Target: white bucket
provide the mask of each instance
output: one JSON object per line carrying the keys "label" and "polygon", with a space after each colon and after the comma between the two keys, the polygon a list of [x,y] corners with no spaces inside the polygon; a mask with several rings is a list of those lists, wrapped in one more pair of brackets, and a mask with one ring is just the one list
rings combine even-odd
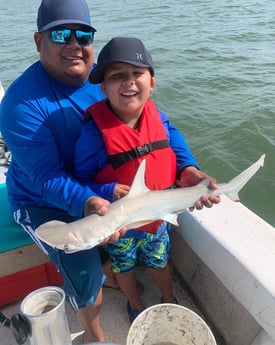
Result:
{"label": "white bucket", "polygon": [[214,337],[208,325],[194,312],[182,306],[174,304],[158,304],[145,310],[135,319],[130,328],[127,338],[127,345],[217,345]]}

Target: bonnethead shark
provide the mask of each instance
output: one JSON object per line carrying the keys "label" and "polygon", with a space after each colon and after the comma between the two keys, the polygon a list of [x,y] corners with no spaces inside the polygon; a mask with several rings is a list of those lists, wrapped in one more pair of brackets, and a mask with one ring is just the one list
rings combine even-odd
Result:
{"label": "bonnethead shark", "polygon": [[146,158],[142,161],[138,169],[129,192],[126,196],[110,204],[106,215],[102,216],[95,213],[76,221],[69,223],[54,220],[43,224],[37,228],[36,233],[39,238],[51,246],[63,250],[68,253],[89,249],[96,246],[122,227],[127,227],[127,229],[133,229],[157,220],[163,220],[178,226],[177,216],[187,208],[192,207],[201,196],[219,195],[224,194],[234,201],[239,201],[238,193],[264,163],[265,155],[262,155],[256,162],[237,176],[227,183],[218,184],[218,189],[215,190],[208,188],[209,180],[204,180],[196,186],[182,188],[159,190],[151,190],[146,187],[144,178],[146,166]]}

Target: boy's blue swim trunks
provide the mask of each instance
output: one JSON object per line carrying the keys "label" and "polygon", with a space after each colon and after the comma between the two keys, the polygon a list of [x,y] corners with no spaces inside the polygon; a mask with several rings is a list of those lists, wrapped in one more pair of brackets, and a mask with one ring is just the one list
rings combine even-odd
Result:
{"label": "boy's blue swim trunks", "polygon": [[159,227],[158,234],[153,234],[144,232],[143,236],[138,238],[130,237],[121,238],[119,241],[113,244],[109,244],[105,245],[105,249],[108,251],[112,265],[112,271],[115,273],[123,273],[132,272],[138,264],[155,269],[160,269],[166,266],[170,256],[170,241],[166,225],[165,223]]}

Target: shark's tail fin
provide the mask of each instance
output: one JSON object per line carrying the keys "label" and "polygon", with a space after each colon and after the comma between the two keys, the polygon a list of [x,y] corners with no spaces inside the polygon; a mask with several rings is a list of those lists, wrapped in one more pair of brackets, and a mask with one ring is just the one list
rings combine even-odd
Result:
{"label": "shark's tail fin", "polygon": [[264,164],[265,154],[263,154],[257,161],[244,171],[234,178],[227,184],[229,192],[224,193],[229,197],[229,198],[235,201],[239,201],[240,200],[238,194],[238,193],[244,186]]}

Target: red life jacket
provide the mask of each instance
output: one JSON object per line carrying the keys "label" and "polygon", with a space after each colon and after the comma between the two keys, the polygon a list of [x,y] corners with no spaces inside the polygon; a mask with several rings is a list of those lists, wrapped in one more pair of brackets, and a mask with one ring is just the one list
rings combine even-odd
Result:
{"label": "red life jacket", "polygon": [[[121,184],[131,185],[137,170],[141,161],[146,158],[145,184],[149,189],[154,190],[164,189],[170,187],[175,182],[176,172],[176,156],[169,144],[167,136],[158,111],[154,104],[150,99],[146,102],[141,116],[139,120],[139,124],[137,129],[133,129],[123,122],[113,114],[105,99],[98,103],[91,106],[87,111],[87,115],[92,117],[101,131],[108,156],[108,164],[95,176],[94,181],[102,184],[116,181]],[[157,221],[139,228],[138,230],[156,233],[158,227],[162,222]]]}

